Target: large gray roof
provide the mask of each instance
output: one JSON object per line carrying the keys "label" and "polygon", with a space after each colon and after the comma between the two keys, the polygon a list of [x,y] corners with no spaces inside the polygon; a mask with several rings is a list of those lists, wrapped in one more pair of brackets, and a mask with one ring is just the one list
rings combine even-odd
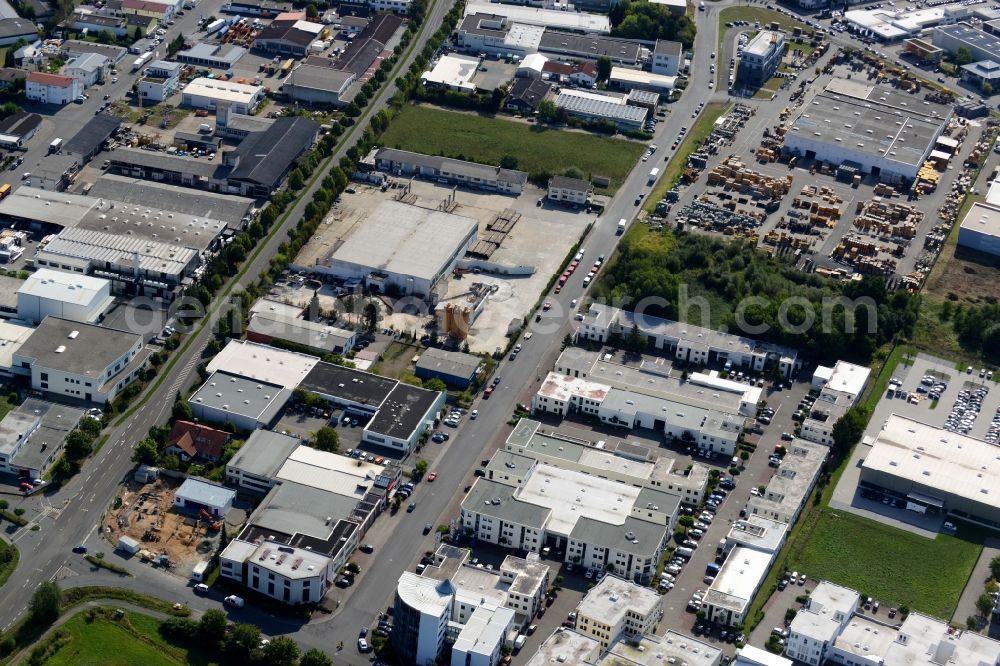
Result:
{"label": "large gray roof", "polygon": [[442,393],[399,383],[389,394],[374,417],[367,426],[368,431],[392,437],[404,439],[409,437],[425,418],[433,422],[434,415],[429,413]]}
{"label": "large gray roof", "polygon": [[580,516],[570,536],[574,540],[600,547],[609,548],[645,557],[654,555],[666,536],[666,526],[655,523],[628,517],[622,525],[615,525],[584,516]]}
{"label": "large gray roof", "polygon": [[288,171],[296,159],[311,146],[320,129],[319,123],[307,118],[297,116],[278,118],[267,131],[249,134],[236,149],[240,162],[229,175],[229,179],[246,181],[273,189],[279,185],[281,179]]}
{"label": "large gray roof", "polygon": [[290,454],[302,443],[299,439],[283,434],[262,429],[258,429],[253,432],[236,454],[226,466],[252,475],[273,479]]}
{"label": "large gray roof", "polygon": [[331,533],[339,520],[346,519],[351,516],[358,502],[356,498],[350,496],[327,491],[300,484],[283,482],[271,490],[263,504],[263,508],[255,514],[253,524],[258,527],[290,534],[302,534],[325,540]]}
{"label": "large gray roof", "polygon": [[34,359],[38,366],[77,375],[93,376],[97,380],[114,361],[126,355],[133,346],[141,340],[141,336],[134,333],[49,316],[44,319],[16,353],[21,357]]}
{"label": "large gray roof", "polygon": [[544,526],[551,512],[549,508],[532,504],[512,498],[513,487],[483,478],[478,478],[461,504],[464,510],[492,517],[501,520],[540,529]]}
{"label": "large gray roof", "polygon": [[106,174],[97,179],[90,193],[90,197],[105,198],[130,204],[174,211],[203,218],[223,221],[232,226],[236,226],[242,219],[249,214],[254,205],[253,199],[243,197],[212,192],[194,190],[190,188],[111,174]]}
{"label": "large gray roof", "polygon": [[188,399],[193,407],[201,405],[256,420],[262,423],[270,423],[278,414],[291,395],[289,391],[281,386],[224,372],[219,371],[212,374],[201,388]]}

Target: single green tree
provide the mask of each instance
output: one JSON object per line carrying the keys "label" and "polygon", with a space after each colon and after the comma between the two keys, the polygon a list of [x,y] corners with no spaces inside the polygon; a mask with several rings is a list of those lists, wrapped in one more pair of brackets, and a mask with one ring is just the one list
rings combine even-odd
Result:
{"label": "single green tree", "polygon": [[429,466],[427,460],[420,459],[415,463],[414,468],[414,477],[418,479],[422,478],[427,471]]}
{"label": "single green tree", "polygon": [[172,416],[178,420],[191,421],[193,418],[193,412],[189,403],[185,400],[182,399],[175,402],[172,408]]}
{"label": "single green tree", "polygon": [[296,642],[292,639],[286,636],[279,636],[272,639],[263,649],[264,662],[272,666],[296,666],[299,662],[300,649]]}
{"label": "single green tree", "polygon": [[40,584],[32,596],[29,606],[29,617],[33,623],[43,625],[50,624],[59,617],[62,598],[61,590],[56,582],[47,581]]}
{"label": "single green tree", "polygon": [[324,653],[316,648],[312,648],[303,654],[299,662],[299,666],[332,666],[333,664],[332,659]]}
{"label": "single green tree", "polygon": [[607,81],[610,77],[612,69],[612,60],[607,56],[600,56],[597,61],[597,79],[599,82],[603,81]]}
{"label": "single green tree", "polygon": [[218,645],[219,641],[225,636],[228,623],[226,615],[223,611],[216,609],[210,609],[204,613],[199,621],[198,628],[198,635],[201,641],[208,645]]}
{"label": "single green tree", "polygon": [[158,448],[155,442],[149,438],[145,438],[138,443],[132,454],[132,461],[136,463],[150,465],[155,464],[158,458],[159,454]]}
{"label": "single green tree", "polygon": [[334,429],[326,426],[321,428],[315,433],[314,440],[314,447],[319,450],[337,453],[339,449],[339,433]]}
{"label": "single green tree", "polygon": [[237,623],[226,636],[225,650],[232,663],[244,663],[249,660],[254,651],[259,647],[261,640],[261,630],[254,624]]}

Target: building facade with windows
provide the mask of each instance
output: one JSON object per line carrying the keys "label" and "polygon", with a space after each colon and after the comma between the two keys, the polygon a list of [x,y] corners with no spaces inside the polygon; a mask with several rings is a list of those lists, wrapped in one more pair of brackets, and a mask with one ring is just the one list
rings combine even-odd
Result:
{"label": "building facade with windows", "polygon": [[149,355],[143,348],[143,339],[141,335],[61,318],[48,315],[12,356],[12,372],[30,376],[32,389],[48,394],[99,404],[104,404],[114,399],[120,391],[137,378],[144,367]]}

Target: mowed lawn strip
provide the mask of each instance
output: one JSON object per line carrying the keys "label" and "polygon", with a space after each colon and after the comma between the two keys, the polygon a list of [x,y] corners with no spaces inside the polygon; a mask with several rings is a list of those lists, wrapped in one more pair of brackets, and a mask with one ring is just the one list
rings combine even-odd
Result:
{"label": "mowed lawn strip", "polygon": [[603,176],[610,178],[610,187],[601,192],[612,193],[617,189],[646,149],[646,144],[629,140],[607,138],[584,132],[552,129],[501,118],[454,112],[426,106],[411,106],[404,107],[382,136],[381,142],[384,146],[431,155],[443,155],[498,166],[504,156],[511,156],[517,160],[517,169],[525,171],[532,177],[542,174],[557,175],[572,167],[579,169],[586,177]]}
{"label": "mowed lawn strip", "polygon": [[817,508],[809,513],[789,550],[787,564],[789,569],[803,572],[815,579],[826,580],[849,587],[891,606],[903,606],[950,622],[959,599],[982,549],[980,544],[943,534],[931,539],[849,513],[828,508]]}
{"label": "mowed lawn strip", "polygon": [[[159,633],[160,620],[128,610],[119,622],[99,615],[91,622],[87,621],[87,611],[80,611],[60,628],[69,632],[71,638],[46,662],[46,666],[134,666],[140,664],[144,666],[182,666],[189,663],[198,666],[209,666],[214,663],[202,655],[168,643]],[[142,637],[137,637],[127,629],[125,623]]]}

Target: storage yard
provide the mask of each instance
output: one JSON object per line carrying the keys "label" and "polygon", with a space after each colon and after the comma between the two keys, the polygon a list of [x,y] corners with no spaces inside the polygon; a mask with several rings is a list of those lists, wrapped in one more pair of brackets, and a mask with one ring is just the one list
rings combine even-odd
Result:
{"label": "storage yard", "polygon": [[141,548],[133,555],[141,560],[162,565],[161,556],[166,555],[170,568],[175,568],[185,575],[198,562],[210,558],[217,548],[221,525],[216,521],[209,521],[196,516],[179,513],[173,509],[176,492],[181,481],[167,478],[160,478],[148,483],[142,484],[131,480],[121,491],[115,509],[109,511],[104,520],[105,538],[113,544],[117,544],[120,537],[127,536],[139,542]]}
{"label": "storage yard", "polygon": [[[680,185],[659,201],[649,220],[655,224],[666,218],[698,231],[743,238],[772,253],[793,255],[800,269],[843,279],[855,274],[881,275],[894,288],[918,289],[925,280],[970,185],[973,172],[983,162],[997,131],[996,120],[968,118],[952,114],[949,97],[921,85],[913,76],[866,54],[853,58],[834,52],[822,61],[823,71],[795,84],[789,103],[776,116],[757,112],[757,107],[737,105],[715,124],[712,134],[690,158]],[[864,138],[880,131],[879,124],[900,113],[907,114],[904,130],[885,154],[893,159],[880,166],[880,147],[870,160]],[[858,115],[849,109],[871,104],[874,99],[877,106],[855,126]],[[790,132],[808,127],[810,141],[791,140]],[[855,152],[840,148],[856,141]],[[844,133],[829,129],[839,123]],[[913,178],[901,179],[904,171]]]}
{"label": "storage yard", "polygon": [[[379,216],[387,201],[399,206],[398,214],[424,215],[429,211],[444,211],[459,218],[478,221],[477,240],[469,245],[431,299],[407,298],[395,305],[392,298],[383,298],[388,310],[379,323],[383,328],[422,332],[435,319],[434,310],[444,310],[450,305],[462,311],[468,308],[471,319],[467,341],[471,350],[491,352],[505,345],[509,327],[525,318],[571,247],[595,218],[591,213],[549,205],[538,206],[545,192],[529,185],[520,196],[471,191],[424,180],[391,179],[384,189],[358,183],[334,205],[323,224],[295,259],[294,265],[302,270],[323,272],[329,261],[372,216]],[[411,265],[414,252],[425,258],[415,238],[399,246],[394,263]],[[327,286],[320,291],[320,308],[335,308],[336,292]],[[313,292],[306,290],[294,301],[304,308]],[[465,337],[464,324],[454,326],[451,332]],[[330,278],[343,285],[332,268]],[[448,241],[426,239],[438,245]],[[443,334],[450,327],[441,325]],[[445,321],[438,315],[439,325]]]}

